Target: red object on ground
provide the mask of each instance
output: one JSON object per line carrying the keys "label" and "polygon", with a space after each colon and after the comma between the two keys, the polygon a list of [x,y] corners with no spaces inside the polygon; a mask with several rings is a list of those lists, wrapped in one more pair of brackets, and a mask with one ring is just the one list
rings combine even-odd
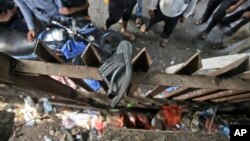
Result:
{"label": "red object on ground", "polygon": [[165,120],[166,127],[167,126],[176,126],[176,124],[180,123],[181,119],[182,111],[181,107],[175,105],[172,105],[168,106],[163,106],[162,109],[161,114]]}
{"label": "red object on ground", "polygon": [[148,116],[144,114],[136,114],[136,127],[140,129],[154,130],[155,128],[150,124]]}
{"label": "red object on ground", "polygon": [[[217,125],[213,122],[211,123],[211,119],[207,118],[205,122],[205,130],[209,131],[210,130],[210,132],[214,132],[216,128],[217,129]],[[211,128],[210,128],[210,124],[211,124]],[[209,128],[210,128],[210,129]]]}

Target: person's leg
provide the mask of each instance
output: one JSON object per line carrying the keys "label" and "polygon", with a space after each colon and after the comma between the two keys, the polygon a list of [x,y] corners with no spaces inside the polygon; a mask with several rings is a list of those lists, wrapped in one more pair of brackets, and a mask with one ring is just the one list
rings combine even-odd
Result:
{"label": "person's leg", "polygon": [[136,13],[136,22],[137,26],[139,26],[143,23],[142,19],[143,13],[142,15],[143,9],[143,0],[137,0]]}
{"label": "person's leg", "polygon": [[249,36],[250,36],[250,23],[246,24],[243,26],[236,32],[230,37],[225,39],[223,42],[223,45],[226,47],[237,42],[246,38]]}
{"label": "person's leg", "polygon": [[163,30],[163,32],[161,36],[162,37],[162,41],[161,45],[163,46],[167,46],[166,45],[168,42],[169,37],[170,37],[173,32],[173,31],[177,25],[180,18],[180,16],[176,16],[178,17],[165,17],[164,20],[165,24]]}
{"label": "person's leg", "polygon": [[209,0],[205,11],[201,19],[200,18],[198,22],[197,20],[197,24],[203,23],[207,22],[209,18],[210,18],[214,11],[220,4],[222,1],[223,0]]}
{"label": "person's leg", "polygon": [[[240,53],[250,48],[250,36],[245,38],[243,43],[242,43],[238,46],[236,46],[238,47],[229,52],[229,54],[235,54]],[[239,42],[241,42],[240,40]]]}
{"label": "person's leg", "polygon": [[238,31],[241,27],[250,22],[250,19],[244,19],[241,21],[236,25],[229,30],[230,31],[225,32],[225,35],[230,36],[232,36],[236,31],[237,33],[237,29]]}
{"label": "person's leg", "polygon": [[212,18],[205,31],[206,34],[210,32],[225,16],[226,15],[226,11],[229,7],[237,2],[238,1],[232,0],[223,0],[218,9],[214,14]]}
{"label": "person's leg", "polygon": [[136,17],[142,18],[140,17],[142,17],[143,7],[143,0],[137,0],[136,13]]}
{"label": "person's leg", "polygon": [[123,14],[122,20],[123,20],[122,26],[122,30],[125,31],[126,31],[127,27],[127,24],[130,19],[134,8],[137,2],[136,0],[128,0],[128,4],[126,8],[124,13]]}
{"label": "person's leg", "polygon": [[122,5],[120,5],[116,4],[120,1],[114,0],[110,0],[108,9],[109,11],[109,16],[107,20],[106,21],[106,28],[109,29],[111,25],[112,25],[118,22],[121,17],[123,16],[124,12],[124,7],[123,9]]}
{"label": "person's leg", "polygon": [[230,24],[242,18],[240,17],[244,14],[245,10],[243,9],[241,10],[240,10],[233,14],[227,17],[223,18],[221,22],[220,21],[220,25],[226,26],[230,26]]}

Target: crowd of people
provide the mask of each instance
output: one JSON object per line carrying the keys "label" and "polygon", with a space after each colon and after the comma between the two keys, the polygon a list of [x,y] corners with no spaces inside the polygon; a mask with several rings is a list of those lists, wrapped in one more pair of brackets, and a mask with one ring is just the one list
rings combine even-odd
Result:
{"label": "crowd of people", "polygon": [[[128,22],[131,18],[133,11],[135,10],[136,19],[135,24],[140,30],[143,33],[147,32],[152,26],[161,21],[164,21],[164,25],[161,37],[160,45],[163,47],[167,46],[169,39],[179,21],[182,22],[193,14],[196,4],[202,0],[149,0],[148,9],[144,9],[146,5],[144,0],[104,0],[104,2],[108,4],[108,11],[109,15],[106,21],[105,29],[109,29],[113,25],[117,23],[121,23],[121,28],[120,32],[131,41],[135,40],[135,35],[131,33],[127,30],[127,26]],[[84,17],[88,20],[91,20],[88,10],[90,5],[88,0],[0,0],[0,26],[12,30],[16,30],[27,33],[27,39],[30,41],[34,41],[39,31],[39,23],[44,23],[45,21],[43,16],[35,13],[33,8],[38,8],[47,12],[50,16],[62,19],[66,17],[71,17],[75,18],[80,17]],[[202,17],[194,23],[198,25],[205,23],[207,23],[207,27],[199,35],[199,39],[205,40],[207,36],[217,25],[231,27],[228,31],[224,33],[227,36],[231,36],[250,21],[250,5],[248,5],[247,0],[208,0],[206,8]],[[148,11],[148,15],[143,15],[143,9]],[[144,17],[149,16],[149,20],[145,21]],[[231,25],[237,21],[232,28]]]}

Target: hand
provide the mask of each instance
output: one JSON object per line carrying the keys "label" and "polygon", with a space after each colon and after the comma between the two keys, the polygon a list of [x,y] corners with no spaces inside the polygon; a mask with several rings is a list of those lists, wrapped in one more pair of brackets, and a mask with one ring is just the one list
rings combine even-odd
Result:
{"label": "hand", "polygon": [[155,11],[153,10],[149,10],[149,15],[151,18],[155,18]]}
{"label": "hand", "polygon": [[75,12],[73,10],[72,8],[63,7],[58,11],[62,14],[65,15],[69,15]]}
{"label": "hand", "polygon": [[246,12],[240,17],[244,19],[250,18],[250,11]]}
{"label": "hand", "polygon": [[29,30],[28,34],[27,32],[27,38],[29,42],[30,40],[30,42],[35,40],[36,33],[35,30]]}
{"label": "hand", "polygon": [[233,12],[237,9],[237,6],[233,5],[234,6],[230,6],[226,11],[227,14],[229,14]]}

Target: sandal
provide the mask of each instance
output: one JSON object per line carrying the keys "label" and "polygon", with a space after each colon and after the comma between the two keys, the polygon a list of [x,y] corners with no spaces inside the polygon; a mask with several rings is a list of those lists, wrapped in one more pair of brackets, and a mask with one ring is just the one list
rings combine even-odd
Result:
{"label": "sandal", "polygon": [[115,55],[106,61],[104,63],[99,69],[99,71],[102,77],[107,84],[109,89],[108,90],[108,95],[112,100],[110,106],[113,108],[118,104],[125,93],[130,83],[132,76],[132,65],[131,60],[132,50],[132,46],[130,42],[126,41],[122,41],[118,46],[117,50]]}

